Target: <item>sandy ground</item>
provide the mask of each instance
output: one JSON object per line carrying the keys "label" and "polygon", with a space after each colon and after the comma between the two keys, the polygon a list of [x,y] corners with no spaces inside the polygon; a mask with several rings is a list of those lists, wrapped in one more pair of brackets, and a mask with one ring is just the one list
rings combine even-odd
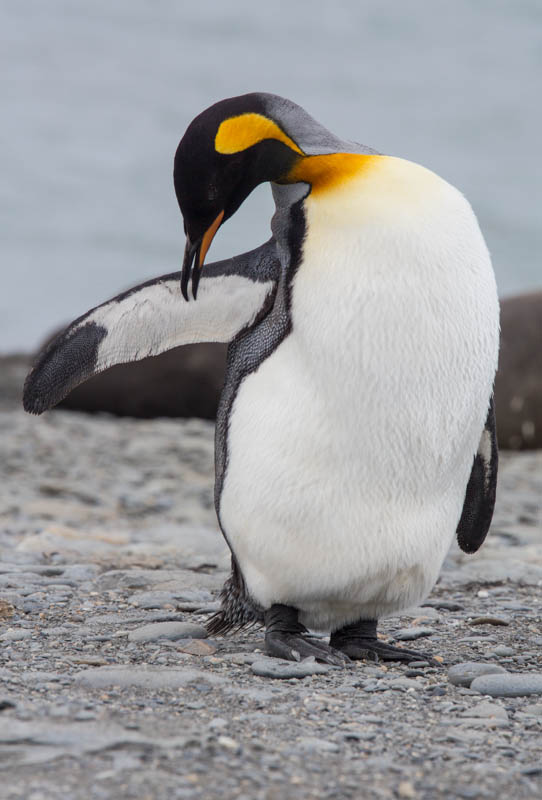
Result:
{"label": "sandy ground", "polygon": [[[542,794],[542,452],[508,455],[502,458],[497,508],[489,540],[479,554],[469,558],[453,548],[428,604],[382,623],[383,635],[437,655],[443,666],[357,663],[342,671],[309,663],[292,666],[305,677],[267,678],[282,665],[266,660],[260,630],[210,641],[203,628],[228,569],[228,553],[217,528],[212,501],[213,427],[202,421],[134,421],[56,412],[37,419],[11,410],[0,412],[1,471],[0,494],[0,738],[1,798],[35,800],[110,798],[239,798],[246,800],[282,800],[286,798],[539,798]],[[472,670],[497,672],[472,682]]]}

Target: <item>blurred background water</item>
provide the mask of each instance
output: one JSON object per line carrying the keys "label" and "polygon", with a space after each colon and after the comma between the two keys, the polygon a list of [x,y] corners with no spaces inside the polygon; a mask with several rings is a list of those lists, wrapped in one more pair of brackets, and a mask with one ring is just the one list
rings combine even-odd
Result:
{"label": "blurred background water", "polygon": [[[542,286],[542,170],[541,148],[542,4],[537,0],[403,0],[336,0],[335,4],[304,0],[284,2],[145,0],[0,0],[0,80],[2,91],[0,214],[1,245],[0,351],[31,350],[53,329],[134,282],[179,269],[185,239],[172,185],[172,160],[178,141],[191,119],[216,99],[259,89],[290,97],[337,134],[425,164],[459,187],[471,200],[492,253],[501,295]],[[216,237],[210,260],[244,251],[268,239],[272,204],[268,186],[260,187]]]}

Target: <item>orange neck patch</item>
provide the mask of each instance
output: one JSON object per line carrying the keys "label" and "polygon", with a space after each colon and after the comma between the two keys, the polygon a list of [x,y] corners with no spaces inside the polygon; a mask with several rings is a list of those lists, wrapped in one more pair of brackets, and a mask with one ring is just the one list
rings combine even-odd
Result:
{"label": "orange neck patch", "polygon": [[276,123],[264,116],[256,113],[246,113],[224,120],[219,127],[215,139],[215,150],[222,154],[232,154],[240,152],[266,139],[274,139],[282,142],[300,155],[304,155],[302,150],[298,146]]}
{"label": "orange neck patch", "polygon": [[342,153],[335,153],[327,155],[306,156],[299,159],[283,181],[287,183],[305,182],[310,184],[312,188],[311,195],[337,188],[342,184],[376,165],[381,157],[377,155]]}

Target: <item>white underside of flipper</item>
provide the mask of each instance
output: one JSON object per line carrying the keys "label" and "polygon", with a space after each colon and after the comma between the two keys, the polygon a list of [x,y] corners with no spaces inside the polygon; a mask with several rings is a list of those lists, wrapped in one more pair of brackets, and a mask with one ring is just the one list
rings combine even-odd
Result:
{"label": "white underside of flipper", "polygon": [[251,594],[264,608],[280,602],[299,608],[301,621],[313,628],[334,629],[360,618],[379,618],[420,601],[431,590],[456,530],[475,453],[485,421],[496,367],[498,346],[498,302],[490,259],[471,208],[458,191],[425,169],[390,158],[390,180],[354,186],[332,198],[306,200],[307,230],[303,259],[294,280],[292,295],[292,332],[266,361],[240,385],[229,420],[228,460],[220,504],[221,522]]}
{"label": "white underside of flipper", "polygon": [[210,278],[204,277],[201,282],[197,301],[186,302],[182,296],[179,279],[159,280],[132,292],[122,299],[115,299],[99,307],[84,318],[80,325],[91,322],[104,327],[108,333],[98,349],[97,369],[103,369],[113,364],[136,360],[161,353],[180,345],[201,342],[229,342],[245,327],[251,325],[263,306],[266,298],[273,288],[273,282],[257,282],[240,275],[226,275]]}

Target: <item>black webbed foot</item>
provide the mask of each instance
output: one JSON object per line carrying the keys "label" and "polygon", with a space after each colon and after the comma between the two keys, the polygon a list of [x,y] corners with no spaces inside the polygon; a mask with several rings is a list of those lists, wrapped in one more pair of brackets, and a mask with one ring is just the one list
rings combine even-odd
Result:
{"label": "black webbed foot", "polygon": [[330,639],[330,646],[346,655],[351,659],[357,660],[362,659],[377,661],[399,661],[405,663],[424,660],[436,664],[431,654],[420,651],[414,651],[388,644],[377,639],[377,620],[361,620],[357,622],[344,627],[332,633]]}
{"label": "black webbed foot", "polygon": [[345,654],[334,649],[321,640],[310,637],[307,630],[298,620],[298,612],[295,608],[275,603],[265,614],[265,621],[266,629],[265,638],[266,648],[269,655],[293,661],[299,661],[308,657],[314,657],[317,661],[335,666],[343,667],[349,660]]}

